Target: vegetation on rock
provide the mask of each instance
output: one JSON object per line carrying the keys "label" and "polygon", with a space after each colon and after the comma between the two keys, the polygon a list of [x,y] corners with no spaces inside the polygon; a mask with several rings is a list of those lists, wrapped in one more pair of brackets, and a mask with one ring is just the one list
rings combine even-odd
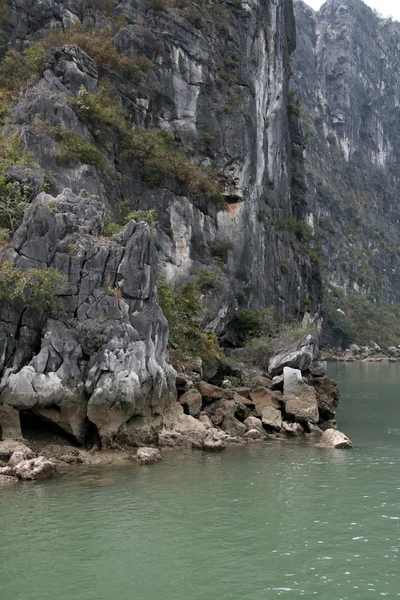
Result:
{"label": "vegetation on rock", "polygon": [[175,289],[162,280],[158,281],[158,298],[159,304],[169,324],[170,359],[173,364],[188,361],[192,358],[199,357],[208,365],[218,362],[222,357],[222,352],[215,334],[202,330],[201,321],[204,314],[201,303],[199,286],[193,283],[187,283]]}
{"label": "vegetation on rock", "polygon": [[2,261],[0,264],[0,300],[9,302],[19,300],[24,302],[26,306],[50,312],[54,308],[56,295],[66,290],[67,284],[65,278],[55,269],[51,268],[45,269],[33,268],[23,271],[14,266],[10,261]]}

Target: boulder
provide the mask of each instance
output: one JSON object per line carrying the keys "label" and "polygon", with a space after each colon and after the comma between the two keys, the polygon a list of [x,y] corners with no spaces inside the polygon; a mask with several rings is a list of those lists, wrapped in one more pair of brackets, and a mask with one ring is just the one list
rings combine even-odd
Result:
{"label": "boulder", "polygon": [[238,417],[242,422],[249,416],[250,412],[248,408],[244,404],[231,400],[219,400],[207,406],[204,412],[208,415],[211,420],[214,427],[220,426],[226,416],[237,419]]}
{"label": "boulder", "polygon": [[335,415],[337,407],[340,401],[340,392],[335,381],[326,377],[315,377],[310,379],[310,383],[314,388],[316,392],[320,418],[325,421],[328,420],[333,419]]}
{"label": "boulder", "polygon": [[201,381],[196,384],[197,389],[200,393],[203,398],[208,398],[214,400],[225,398],[227,397],[227,390],[203,381]]}
{"label": "boulder", "polygon": [[226,445],[218,431],[214,430],[209,433],[203,441],[202,448],[203,446],[203,450],[211,452],[218,452],[224,450],[226,447]]}
{"label": "boulder", "polygon": [[202,412],[201,412],[198,417],[198,420],[208,429],[213,428],[213,424],[210,418],[206,413]]}
{"label": "boulder", "polygon": [[18,478],[24,480],[40,480],[50,478],[56,474],[56,468],[53,462],[48,460],[44,456],[40,456],[29,460],[25,460],[14,466],[14,471]]}
{"label": "boulder", "polygon": [[137,461],[141,464],[150,464],[161,460],[161,454],[158,448],[148,447],[143,447],[138,449],[136,455]]}
{"label": "boulder", "polygon": [[271,406],[280,409],[280,403],[275,393],[265,387],[257,387],[250,392],[250,398],[254,404],[259,413],[263,407]]}
{"label": "boulder", "polygon": [[349,349],[353,354],[357,355],[361,353],[362,349],[356,344],[351,344],[349,348]]}
{"label": "boulder", "polygon": [[304,389],[304,384],[301,372],[300,370],[289,367],[284,367],[283,372],[284,385],[283,386],[283,392],[284,396],[300,396]]}
{"label": "boulder", "polygon": [[261,420],[253,416],[249,416],[244,422],[245,427],[246,425],[247,431],[252,430],[257,430],[261,433],[265,433],[262,424]]}
{"label": "boulder", "polygon": [[284,396],[286,413],[291,416],[297,421],[304,422],[318,423],[319,419],[318,406],[316,394],[315,390],[308,386],[304,386],[304,390],[300,396]]}
{"label": "boulder", "polygon": [[223,419],[221,424],[221,428],[229,435],[233,437],[239,437],[239,438],[244,436],[246,432],[246,426],[232,415],[226,414]]}
{"label": "boulder", "polygon": [[3,486],[14,484],[18,482],[18,479],[15,477],[7,475],[4,475],[0,474],[0,487]]}
{"label": "boulder", "polygon": [[351,441],[346,435],[341,432],[334,429],[328,429],[323,432],[317,447],[340,449],[345,449],[354,447]]}
{"label": "boulder", "polygon": [[158,445],[161,447],[167,447],[171,448],[180,446],[184,445],[183,437],[179,432],[172,430],[164,429],[159,433],[158,440]]}
{"label": "boulder", "polygon": [[14,467],[20,463],[34,458],[37,456],[34,452],[27,448],[27,449],[16,450],[11,456],[8,463],[10,467]]}
{"label": "boulder", "polygon": [[292,436],[297,437],[303,435],[304,431],[300,423],[295,423],[297,422],[292,423],[285,421],[283,421],[282,429],[281,432],[288,436]]}
{"label": "boulder", "polygon": [[20,442],[10,439],[6,439],[0,442],[0,460],[7,460],[11,457],[13,453],[17,451],[24,452],[32,452],[30,448],[29,448],[24,444]]}
{"label": "boulder", "polygon": [[251,388],[249,387],[236,387],[234,389],[237,394],[243,397],[248,399],[250,396]]}
{"label": "boulder", "polygon": [[202,396],[198,390],[194,389],[190,389],[181,396],[179,397],[179,401],[183,408],[186,414],[196,417],[200,413],[202,406],[203,401]]}
{"label": "boulder", "polygon": [[280,411],[273,406],[266,406],[261,409],[261,416],[262,424],[265,428],[272,429],[277,430],[275,431],[280,431],[282,424],[282,415]]}
{"label": "boulder", "polygon": [[308,435],[313,436],[318,436],[318,437],[322,435],[322,430],[319,426],[312,423],[308,423]]}
{"label": "boulder", "polygon": [[308,369],[318,349],[318,343],[316,337],[310,334],[305,336],[304,336],[288,345],[281,351],[271,358],[269,362],[268,371],[272,377],[282,374],[285,366],[286,366],[304,371]]}
{"label": "boulder", "polygon": [[257,429],[250,429],[245,433],[244,438],[249,441],[256,441],[261,440],[265,438],[265,432],[264,434]]}
{"label": "boulder", "polygon": [[13,476],[14,472],[12,467],[8,465],[0,467],[0,475]]}
{"label": "boulder", "polygon": [[326,375],[327,366],[327,362],[325,361],[313,361],[310,367],[310,375],[313,377],[322,377]]}

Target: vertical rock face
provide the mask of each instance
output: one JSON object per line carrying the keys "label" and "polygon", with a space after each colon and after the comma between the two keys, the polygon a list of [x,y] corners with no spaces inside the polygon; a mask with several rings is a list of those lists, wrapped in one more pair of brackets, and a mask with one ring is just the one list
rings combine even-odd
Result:
{"label": "vertical rock face", "polygon": [[307,197],[310,210],[309,218],[319,239],[330,284],[343,287],[346,292],[375,295],[389,302],[400,302],[400,268],[397,250],[399,243],[399,206],[397,200],[399,180],[400,86],[400,24],[380,17],[360,0],[327,0],[317,13],[300,0],[296,0],[297,47],[293,57],[293,85],[300,95],[303,106],[303,121],[307,139],[306,164]]}
{"label": "vertical rock face", "polygon": [[[301,314],[306,306],[317,307],[322,289],[319,274],[309,257],[309,246],[293,233],[293,223],[303,222],[305,215],[304,195],[294,169],[302,141],[297,116],[288,109],[289,62],[296,43],[292,0],[195,5],[190,3],[165,4],[147,0],[100,3],[48,2],[45,6],[11,0],[1,22],[5,47],[22,51],[34,40],[43,40],[50,31],[59,32],[55,42],[48,42],[39,77],[26,81],[10,110],[4,132],[9,136],[18,135],[35,162],[29,169],[16,165],[7,172],[7,180],[28,186],[30,205],[10,247],[2,246],[1,257],[21,270],[54,267],[63,275],[67,286],[59,294],[51,318],[39,309],[28,308],[22,301],[3,302],[0,308],[0,421],[5,432],[18,430],[18,411],[27,411],[56,424],[82,442],[92,422],[102,438],[129,427],[131,422],[163,415],[174,398],[173,371],[166,363],[168,327],[157,303],[156,273],[159,260],[166,281],[180,284],[193,277],[200,266],[218,270],[220,284],[217,292],[204,298],[210,331],[222,332],[238,308],[274,305],[284,318]],[[187,179],[187,162],[174,165],[174,175],[161,176],[130,156],[112,117],[101,115],[100,123],[87,113],[86,98],[106,85],[116,97],[116,106],[124,110],[125,131],[163,130],[194,166],[213,172],[221,194],[217,200]],[[155,237],[144,223],[130,222],[122,234],[110,240],[101,236],[106,221],[122,199],[133,209],[156,210]],[[124,60],[136,59],[135,74],[114,60],[113,47]],[[136,154],[147,152],[151,159],[157,150],[135,147]],[[102,52],[106,37],[113,45]],[[100,31],[103,38],[90,42]],[[52,189],[52,195],[37,192]]]}
{"label": "vertical rock face", "polygon": [[[93,134],[68,105],[68,95],[76,95],[81,85],[92,92],[107,73],[86,54],[72,46],[65,46],[55,52],[41,81],[23,97],[13,111],[13,120],[27,147],[55,181],[60,191],[67,186],[78,194],[83,188],[113,206],[122,198],[129,200],[132,208],[147,209],[155,208],[157,212],[157,241],[166,281],[180,283],[205,265],[212,265],[217,257],[222,280],[217,299],[208,297],[209,327],[220,333],[237,308],[275,305],[284,318],[302,313],[306,302],[316,309],[321,289],[319,276],[310,260],[307,247],[285,228],[290,219],[304,220],[306,210],[298,204],[297,192],[293,189],[292,148],[296,144],[297,124],[288,112],[289,55],[295,48],[295,25],[291,0],[260,3],[256,0],[235,7],[230,4],[215,4],[203,8],[188,3],[182,8],[171,6],[154,10],[148,1],[133,2],[125,0],[113,10],[121,20],[112,41],[121,53],[144,56],[151,67],[137,84],[113,73],[111,80],[133,126],[159,128],[171,134],[195,164],[214,167],[221,182],[223,202],[216,203],[201,194],[191,195],[172,182],[152,188],[141,171],[128,161],[116,143],[107,146],[107,157],[112,185],[106,185],[98,169],[83,164],[61,169],[54,159],[56,144],[44,131],[38,132],[38,117],[47,123],[77,131],[87,142],[93,142]],[[32,7],[12,4],[11,11],[14,27],[7,31],[11,43],[22,47],[24,40],[45,35],[45,26],[70,26],[72,22],[100,25],[101,13],[93,8],[78,12],[73,3],[50,6],[39,18]]]}
{"label": "vertical rock face", "polygon": [[89,421],[96,426],[101,438],[114,434],[134,417],[151,419],[166,412],[170,403],[175,400],[174,370],[166,363],[167,323],[156,301],[156,273],[157,259],[153,238],[147,225],[131,221],[119,239],[114,241],[98,236],[104,223],[104,206],[97,200],[78,197],[67,189],[56,199],[42,192],[33,202],[14,238],[13,247],[7,252],[16,267],[23,269],[54,267],[65,277],[65,283],[59,293],[51,319],[39,308],[27,308],[22,301],[2,302],[0,309],[0,370],[2,374],[0,393],[0,424],[4,436],[18,437],[19,411],[27,411],[40,418],[56,424],[65,432],[80,442],[84,442],[89,431]]}

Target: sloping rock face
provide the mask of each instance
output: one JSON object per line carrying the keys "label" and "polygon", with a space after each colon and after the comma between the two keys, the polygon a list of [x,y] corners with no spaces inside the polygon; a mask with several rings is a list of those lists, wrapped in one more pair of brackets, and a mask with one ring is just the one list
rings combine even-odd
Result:
{"label": "sloping rock face", "polygon": [[[295,0],[297,46],[293,58],[293,88],[297,90],[302,101],[303,127],[307,138],[305,157],[306,167],[307,201],[309,208],[309,221],[319,241],[329,283],[333,289],[341,287],[346,293],[371,294],[388,302],[400,302],[400,264],[397,250],[400,240],[399,233],[398,174],[400,121],[399,117],[400,91],[399,59],[400,23],[380,17],[361,0],[327,0],[317,12],[300,0]],[[340,326],[340,314],[327,333],[325,343],[347,343]]]}
{"label": "sloping rock face", "polygon": [[[218,291],[209,291],[202,300],[208,310],[207,327],[220,333],[238,308],[274,305],[284,318],[302,313],[306,300],[315,310],[321,297],[321,282],[318,271],[309,256],[308,247],[288,230],[287,223],[304,220],[305,211],[299,197],[292,157],[297,141],[298,125],[295,116],[288,113],[288,79],[290,54],[296,45],[292,0],[243,2],[241,7],[228,3],[215,4],[155,7],[145,0],[120,2],[112,11],[113,17],[94,8],[98,3],[76,6],[74,2],[47,3],[45,9],[12,0],[4,35],[9,44],[22,48],[28,39],[45,37],[49,26],[65,29],[73,25],[108,26],[113,30],[113,44],[121,53],[146,59],[149,68],[139,82],[133,83],[116,72],[112,73],[76,46],[64,45],[51,54],[41,80],[25,94],[12,111],[13,131],[21,134],[24,144],[51,177],[59,192],[67,186],[77,194],[84,189],[112,207],[122,198],[128,200],[132,208],[157,211],[157,241],[164,274],[168,282],[184,282],[200,267],[211,264],[221,273]],[[69,96],[78,94],[81,86],[93,93],[104,78],[110,80],[133,127],[155,127],[169,133],[195,164],[215,168],[221,183],[222,203],[207,199],[205,194],[191,195],[175,181],[149,185],[141,170],[126,159],[112,131],[108,131],[106,152],[100,147],[108,166],[104,170],[79,162],[61,168],[56,159],[57,143],[42,129],[37,127],[38,119],[49,125],[74,130],[86,141],[99,145],[94,134],[68,104]]]}
{"label": "sloping rock face", "polygon": [[105,209],[99,200],[78,197],[67,189],[55,198],[43,193],[32,203],[6,255],[20,269],[56,267],[66,280],[60,292],[51,319],[44,310],[28,308],[22,301],[2,302],[0,309],[0,426],[6,432],[12,415],[16,430],[19,411],[28,411],[57,425],[80,442],[84,442],[90,423],[95,425],[101,439],[113,434],[137,415],[150,419],[166,412],[170,403],[175,401],[175,372],[166,362],[168,325],[156,301],[156,280],[157,256],[152,235],[147,224],[131,221],[117,242],[98,236],[104,225]]}

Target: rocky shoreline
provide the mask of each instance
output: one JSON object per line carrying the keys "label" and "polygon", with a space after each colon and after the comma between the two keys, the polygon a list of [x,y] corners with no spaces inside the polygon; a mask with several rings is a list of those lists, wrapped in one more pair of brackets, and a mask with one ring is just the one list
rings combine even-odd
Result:
{"label": "rocky shoreline", "polygon": [[385,349],[380,348],[377,343],[372,343],[371,346],[360,346],[356,344],[352,344],[346,350],[326,350],[321,353],[321,359],[326,361],[335,362],[372,362],[377,363],[381,362],[388,363],[395,363],[400,362],[400,348],[395,346],[391,346]]}
{"label": "rocky shoreline", "polygon": [[23,480],[43,479],[65,473],[71,466],[82,463],[93,464],[102,464],[102,456],[126,457],[136,459],[139,464],[148,464],[161,459],[163,450],[178,448],[188,448],[210,452],[220,452],[228,446],[273,440],[297,439],[302,438],[320,447],[333,448],[350,448],[354,445],[347,437],[336,429],[335,413],[340,400],[340,393],[335,382],[326,376],[326,362],[316,359],[317,344],[314,336],[308,335],[270,359],[268,373],[242,363],[237,364],[235,368],[240,370],[243,385],[235,387],[227,377],[219,386],[203,380],[201,364],[197,363],[189,370],[179,373],[176,378],[177,400],[167,414],[139,424],[128,433],[119,433],[102,440],[102,451],[95,447],[90,451],[67,444],[43,444],[29,445],[22,440],[3,440],[0,444],[0,484],[11,484]]}

